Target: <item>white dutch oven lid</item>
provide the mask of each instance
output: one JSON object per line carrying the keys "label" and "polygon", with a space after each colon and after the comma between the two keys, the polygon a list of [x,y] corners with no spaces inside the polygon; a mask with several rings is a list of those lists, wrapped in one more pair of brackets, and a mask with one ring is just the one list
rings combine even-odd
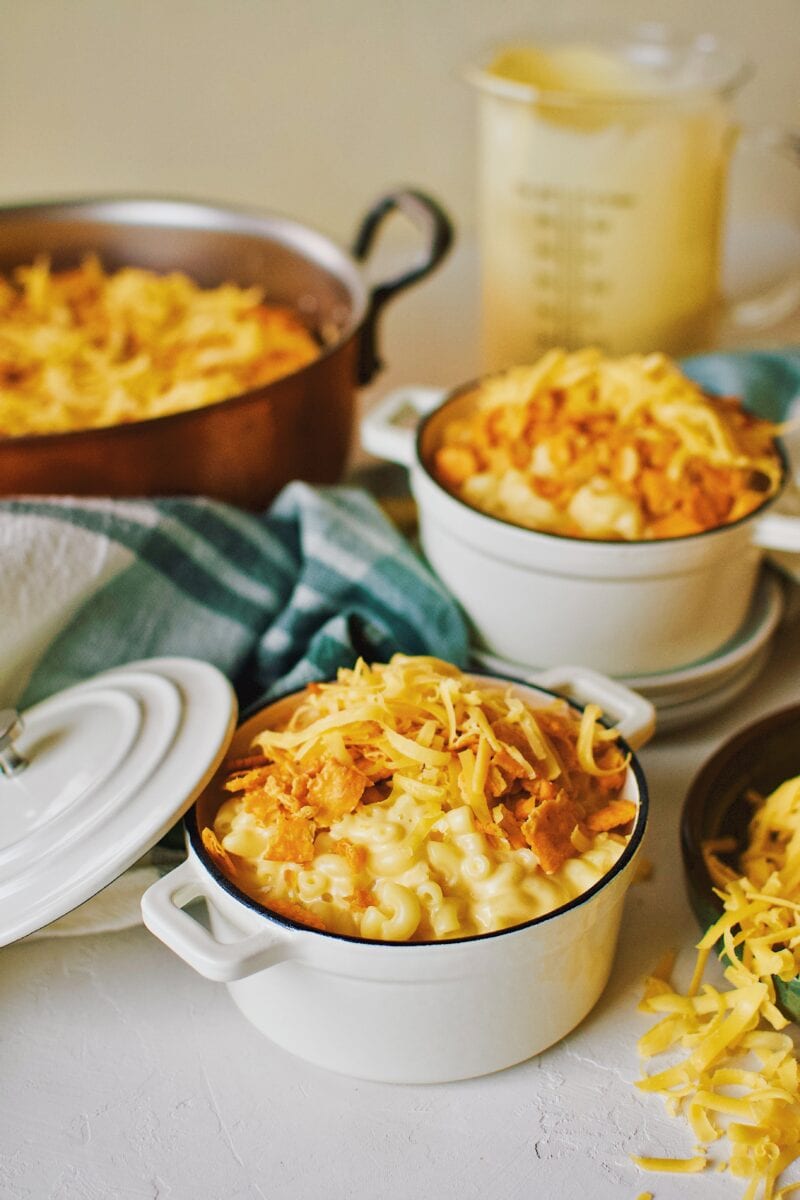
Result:
{"label": "white dutch oven lid", "polygon": [[236,723],[237,702],[228,680],[214,666],[194,659],[166,658],[137,662],[111,670],[42,701],[19,717],[9,709],[0,716],[0,947],[62,917],[116,878],[162,837],[205,787],[224,756]]}

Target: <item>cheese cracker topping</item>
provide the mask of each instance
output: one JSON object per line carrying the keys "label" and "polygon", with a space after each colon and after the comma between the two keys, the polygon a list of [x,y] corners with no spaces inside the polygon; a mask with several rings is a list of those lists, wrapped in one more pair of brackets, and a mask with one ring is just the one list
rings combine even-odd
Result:
{"label": "cheese cracker topping", "polygon": [[0,436],[47,434],[131,422],[207,405],[251,390],[296,370],[320,356],[320,347],[296,314],[288,308],[264,303],[262,288],[226,284],[206,290],[181,273],[159,274],[131,266],[108,274],[96,257],[88,257],[77,269],[53,272],[45,259],[17,269],[11,278],[0,277]]}
{"label": "cheese cracker topping", "polygon": [[474,412],[446,424],[431,466],[437,481],[471,506],[517,525],[568,536],[606,540],[632,540],[682,537],[733,522],[760,507],[780,487],[783,466],[773,441],[776,427],[747,413],[734,399],[709,397],[661,353],[609,359],[593,348],[570,353],[555,348],[533,366],[517,367],[483,381],[474,397]]}
{"label": "cheese cracker topping", "polygon": [[255,736],[252,756],[229,764],[224,800],[204,844],[222,872],[267,907],[284,914],[305,908],[312,922],[339,933],[385,940],[431,940],[480,934],[517,925],[554,909],[596,884],[623,853],[638,805],[626,796],[627,763],[616,734],[599,723],[600,710],[589,705],[580,716],[562,701],[535,708],[509,686],[482,680],[434,658],[395,655],[389,663],[341,670],[335,682],[308,685],[291,715]]}

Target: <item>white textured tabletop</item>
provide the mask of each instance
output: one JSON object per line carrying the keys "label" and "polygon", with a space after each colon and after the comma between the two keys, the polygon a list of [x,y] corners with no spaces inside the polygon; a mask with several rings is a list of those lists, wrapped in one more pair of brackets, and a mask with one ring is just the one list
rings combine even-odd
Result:
{"label": "white textured tabletop", "polygon": [[[742,1195],[742,1183],[712,1171],[691,1178],[641,1174],[628,1158],[632,1153],[691,1156],[695,1143],[684,1120],[667,1117],[660,1099],[637,1092],[636,1039],[652,1022],[635,1011],[644,977],[667,947],[681,947],[680,969],[689,970],[698,932],[685,898],[677,836],[680,807],[691,777],[717,746],[738,727],[800,698],[800,626],[781,630],[766,669],[730,711],[656,742],[640,752],[653,803],[645,854],[654,864],[653,876],[630,889],[613,976],[597,1007],[573,1034],[538,1058],[495,1075],[450,1085],[402,1086],[367,1083],[319,1070],[277,1048],[243,1019],[222,986],[200,978],[142,928],[122,933],[16,944],[0,952],[0,1200],[344,1200],[350,1198],[468,1200],[619,1199],[651,1192],[656,1200],[714,1200]],[[427,365],[410,326],[387,334],[403,355],[392,371],[397,381],[444,382],[443,371],[455,378],[458,341],[449,330],[449,357],[437,376],[415,374]],[[497,994],[497,1020],[508,1006],[528,1003],[525,996]],[[417,313],[424,327],[427,300]]]}
{"label": "white textured tabletop", "polygon": [[[635,1011],[643,978],[668,946],[682,947],[681,965],[688,970],[697,929],[685,899],[676,833],[681,802],[694,771],[733,729],[799,698],[800,638],[796,625],[780,634],[769,666],[735,709],[686,731],[657,741],[640,753],[651,791],[652,816],[644,852],[654,864],[653,877],[630,890],[613,977],[597,1008],[571,1036],[534,1060],[495,1075],[449,1085],[415,1086],[380,1085],[333,1075],[286,1054],[253,1029],[235,1009],[224,987],[200,978],[143,929],[79,939],[41,940],[11,946],[0,952],[0,1192],[3,1200],[304,1200],[374,1197],[397,1200],[412,1196],[459,1200],[476,1197],[618,1200],[650,1190],[656,1199],[736,1197],[745,1189],[729,1177],[712,1173],[684,1178],[641,1174],[628,1158],[631,1153],[692,1155],[694,1142],[686,1124],[668,1117],[659,1098],[637,1093],[636,1039],[651,1023]],[[507,1005],[526,1003],[526,997],[497,994],[498,1020]]]}

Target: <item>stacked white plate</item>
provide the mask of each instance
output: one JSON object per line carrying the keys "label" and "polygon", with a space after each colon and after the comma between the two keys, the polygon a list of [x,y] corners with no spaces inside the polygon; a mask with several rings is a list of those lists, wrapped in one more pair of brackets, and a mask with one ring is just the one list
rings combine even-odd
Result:
{"label": "stacked white plate", "polygon": [[[774,570],[767,568],[762,573],[748,616],[739,631],[713,655],[692,664],[649,675],[620,677],[620,681],[647,698],[655,706],[657,715],[657,734],[674,730],[715,714],[729,705],[753,682],[764,666],[769,655],[771,641],[784,613],[786,602],[786,591],[782,580]],[[535,674],[535,669],[501,659],[476,648],[472,653],[476,666],[521,678]]]}
{"label": "stacked white plate", "polygon": [[769,654],[771,641],[784,612],[786,595],[783,583],[774,571],[766,569],[762,573],[748,616],[737,634],[713,655],[693,664],[671,671],[625,678],[624,682],[650,700],[656,706],[659,732],[675,729],[712,715],[726,707],[750,686],[765,664]]}

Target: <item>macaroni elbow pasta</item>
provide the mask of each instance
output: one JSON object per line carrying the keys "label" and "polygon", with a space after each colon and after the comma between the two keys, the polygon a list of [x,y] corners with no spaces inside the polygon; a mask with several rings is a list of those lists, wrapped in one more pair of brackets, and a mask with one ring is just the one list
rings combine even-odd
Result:
{"label": "macaroni elbow pasta", "polygon": [[589,348],[571,353],[554,348],[533,365],[517,367],[486,378],[477,389],[452,406],[428,463],[437,482],[471,507],[512,524],[569,537],[634,541],[687,536],[737,521],[757,509],[779,490],[784,469],[774,439],[777,427],[745,411],[735,399],[707,395],[662,353],[609,359],[597,349]]}
{"label": "macaroni elbow pasta", "polygon": [[250,759],[227,764],[222,803],[203,840],[222,871],[247,894],[280,915],[336,933],[387,942],[441,940],[495,932],[542,916],[591,888],[607,874],[624,850],[637,805],[623,795],[628,781],[627,763],[614,734],[597,723],[598,709],[589,709],[582,718],[561,702],[536,711],[521,703],[512,688],[482,683],[437,660],[396,655],[389,664],[369,666],[361,662],[329,684],[310,684],[288,721],[257,736]]}

